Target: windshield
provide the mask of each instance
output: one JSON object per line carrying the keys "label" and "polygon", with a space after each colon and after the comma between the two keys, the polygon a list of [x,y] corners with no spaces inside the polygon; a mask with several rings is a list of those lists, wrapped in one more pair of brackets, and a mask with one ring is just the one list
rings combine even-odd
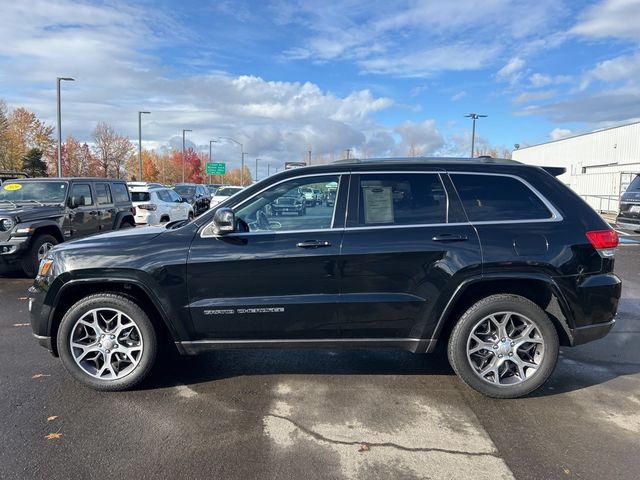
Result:
{"label": "windshield", "polygon": [[195,195],[195,186],[181,186],[179,185],[174,188],[175,191],[182,196],[191,196]]}
{"label": "windshield", "polygon": [[4,183],[0,189],[0,202],[31,202],[50,203],[64,203],[68,186],[67,182],[55,182],[51,181],[37,182],[18,182],[13,181]]}
{"label": "windshield", "polygon": [[215,192],[215,196],[223,197],[227,197],[232,195],[242,190],[242,188],[224,187],[219,189]]}
{"label": "windshield", "polygon": [[131,201],[134,202],[145,202],[150,200],[150,196],[149,192],[131,192]]}

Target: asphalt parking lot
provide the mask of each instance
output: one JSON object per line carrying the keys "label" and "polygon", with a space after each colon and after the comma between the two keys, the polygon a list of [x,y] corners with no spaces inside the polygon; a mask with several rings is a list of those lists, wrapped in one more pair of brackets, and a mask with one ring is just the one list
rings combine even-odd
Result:
{"label": "asphalt parking lot", "polygon": [[11,275],[0,278],[0,477],[5,478],[265,478],[396,478],[637,479],[640,471],[640,246],[638,237],[628,236],[617,252],[616,269],[625,284],[616,327],[605,339],[573,349],[563,348],[559,364],[549,383],[531,398],[501,401],[485,398],[462,385],[443,358],[388,350],[225,351],[198,357],[163,361],[143,390],[121,393],[97,393],[77,385],[64,371],[60,362],[35,343],[28,325],[26,291],[31,281]]}

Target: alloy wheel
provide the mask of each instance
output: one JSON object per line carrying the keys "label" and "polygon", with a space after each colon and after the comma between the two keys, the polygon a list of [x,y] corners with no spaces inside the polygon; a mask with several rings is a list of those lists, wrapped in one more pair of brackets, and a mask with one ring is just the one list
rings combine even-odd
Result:
{"label": "alloy wheel", "polygon": [[536,374],[543,360],[545,352],[545,343],[540,333],[539,327],[529,318],[519,313],[507,311],[491,314],[478,321],[472,329],[467,341],[467,358],[475,374],[484,381],[496,385],[512,385],[521,383]]}
{"label": "alloy wheel", "polygon": [[131,373],[141,360],[144,346],[142,336],[139,328],[131,318],[121,311],[111,308],[96,308],[85,313],[73,326],[69,342],[72,356],[75,362],[84,372],[93,377],[102,380],[109,380],[120,379]]}
{"label": "alloy wheel", "polygon": [[44,242],[39,248],[37,252],[37,259],[39,263],[46,255],[55,245],[53,243],[49,242]]}

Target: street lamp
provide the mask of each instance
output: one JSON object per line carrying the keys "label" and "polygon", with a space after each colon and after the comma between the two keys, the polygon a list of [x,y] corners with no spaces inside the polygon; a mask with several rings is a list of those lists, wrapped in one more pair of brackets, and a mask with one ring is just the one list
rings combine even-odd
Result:
{"label": "street lamp", "polygon": [[58,176],[62,178],[62,166],[61,145],[62,141],[61,124],[61,92],[60,85],[61,81],[75,81],[75,79],[70,77],[57,77],[57,123],[58,139],[57,162]]}
{"label": "street lamp", "polygon": [[218,139],[225,139],[233,142],[240,146],[241,152],[241,165],[240,182],[241,186],[244,186],[244,161],[245,153],[244,148],[242,143],[230,137],[218,137]]}
{"label": "street lamp", "polygon": [[256,158],[255,161],[255,180],[257,183],[258,179],[258,163],[261,159],[260,158]]}
{"label": "street lamp", "polygon": [[472,132],[471,153],[471,158],[475,157],[474,156],[475,132],[476,120],[480,118],[485,118],[488,116],[483,114],[470,113],[470,114],[465,116],[465,118],[471,118],[473,122]]}
{"label": "street lamp", "polygon": [[182,132],[182,183],[186,182],[185,181],[185,133],[188,132],[192,132],[192,130],[188,129],[183,129]]}
{"label": "street lamp", "polygon": [[[209,143],[210,150],[209,153],[209,162],[212,162],[212,143],[217,143],[217,140],[210,140]],[[212,177],[210,173],[209,178],[209,182],[211,185],[212,181]]]}
{"label": "street lamp", "polygon": [[270,176],[270,163],[267,163],[267,170],[268,168],[267,176]]}
{"label": "street lamp", "polygon": [[143,181],[142,165],[142,161],[141,132],[141,118],[143,114],[149,114],[152,112],[146,111],[139,111],[138,114],[139,126],[138,130],[139,136],[138,150],[139,168],[139,181]]}

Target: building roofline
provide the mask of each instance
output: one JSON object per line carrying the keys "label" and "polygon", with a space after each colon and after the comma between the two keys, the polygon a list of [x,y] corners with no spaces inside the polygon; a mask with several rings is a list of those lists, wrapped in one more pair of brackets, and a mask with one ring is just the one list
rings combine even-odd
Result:
{"label": "building roofline", "polygon": [[555,140],[553,140],[536,144],[527,146],[512,150],[512,153],[518,151],[549,144],[560,142],[571,139],[591,135],[596,134],[602,132],[611,130],[630,126],[640,124],[640,120],[635,122],[633,122],[615,126],[604,128],[567,137]]}

